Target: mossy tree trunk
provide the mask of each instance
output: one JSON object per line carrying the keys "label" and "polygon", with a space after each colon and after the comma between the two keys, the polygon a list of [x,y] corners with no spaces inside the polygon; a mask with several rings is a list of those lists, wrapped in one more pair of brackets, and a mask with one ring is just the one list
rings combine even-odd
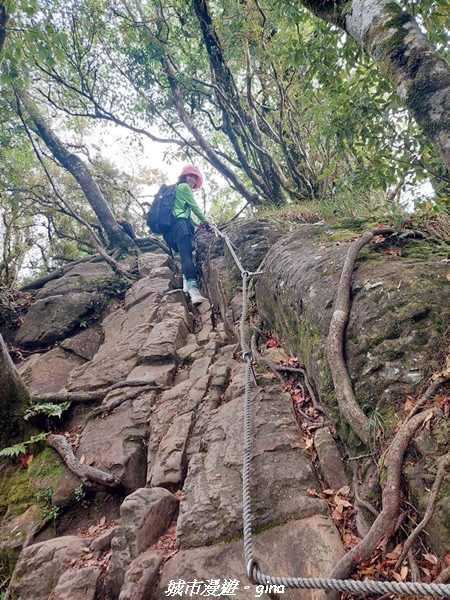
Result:
{"label": "mossy tree trunk", "polygon": [[379,66],[381,70],[393,83],[401,100],[440,154],[450,171],[450,68],[432,47],[413,17],[404,10],[400,4],[389,0],[326,0],[319,2],[312,0],[301,0],[301,4],[314,13],[318,17],[342,28],[362,47]]}
{"label": "mossy tree trunk", "polygon": [[15,367],[9,355],[7,348],[1,335],[0,336],[0,449],[19,441],[23,441],[26,427],[26,422],[23,418],[24,412],[31,402],[31,397],[25,385]]}

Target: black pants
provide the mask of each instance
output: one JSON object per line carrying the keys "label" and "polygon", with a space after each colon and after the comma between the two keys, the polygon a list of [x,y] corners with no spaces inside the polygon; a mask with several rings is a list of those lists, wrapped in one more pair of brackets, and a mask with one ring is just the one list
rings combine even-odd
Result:
{"label": "black pants", "polygon": [[178,241],[178,249],[179,251],[183,274],[187,280],[192,279],[196,279],[197,277],[193,262],[192,251],[193,253],[192,240],[192,236],[186,234],[182,239]]}
{"label": "black pants", "polygon": [[183,275],[184,275],[186,279],[196,279],[197,275],[194,267],[192,254],[193,250],[192,242],[193,238],[194,228],[192,221],[189,219],[175,219],[175,222],[168,235],[164,235],[164,238],[168,244],[175,252],[179,252]]}

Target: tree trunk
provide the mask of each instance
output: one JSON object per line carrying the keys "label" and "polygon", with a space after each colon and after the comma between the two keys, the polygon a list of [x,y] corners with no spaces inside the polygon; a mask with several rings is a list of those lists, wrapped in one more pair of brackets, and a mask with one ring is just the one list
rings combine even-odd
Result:
{"label": "tree trunk", "polygon": [[53,155],[75,178],[105,231],[111,246],[120,248],[126,252],[138,252],[137,247],[134,242],[117,222],[106,200],[85,163],[75,154],[69,152],[38,111],[26,94],[15,89],[29,116],[30,126],[36,134],[40,136]]}
{"label": "tree trunk", "polygon": [[2,50],[5,42],[6,36],[6,27],[10,17],[7,13],[5,5],[3,0],[0,0],[0,53]]}
{"label": "tree trunk", "polygon": [[432,47],[412,16],[403,10],[402,6],[390,0],[353,0],[349,3],[345,0],[326,0],[322,3],[311,0],[301,0],[302,5],[319,17],[344,29],[369,55],[396,87],[398,95],[427,137],[434,145],[441,155],[448,169],[450,169],[450,68]]}
{"label": "tree trunk", "polygon": [[26,423],[23,419],[23,415],[31,400],[29,393],[14,365],[10,357],[6,346],[0,334],[0,447],[2,448],[10,445],[18,441],[23,441],[26,427]]}

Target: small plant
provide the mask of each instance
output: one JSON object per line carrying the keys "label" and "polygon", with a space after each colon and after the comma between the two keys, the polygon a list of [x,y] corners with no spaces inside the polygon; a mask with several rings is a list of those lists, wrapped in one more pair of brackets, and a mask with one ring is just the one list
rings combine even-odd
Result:
{"label": "small plant", "polygon": [[367,404],[362,407],[362,411],[366,413],[368,408],[371,409],[371,414],[366,416],[368,416],[368,421],[366,425],[366,429],[370,439],[375,444],[377,440],[383,437],[385,431],[383,426],[384,422],[384,418],[380,411],[376,408],[372,410]]}
{"label": "small plant", "polygon": [[46,403],[38,404],[26,410],[24,415],[24,419],[28,421],[31,418],[35,416],[40,414],[44,414],[48,417],[61,417],[63,412],[69,408],[71,404],[70,402],[60,403],[61,404]]}
{"label": "small plant", "polygon": [[75,488],[74,492],[76,501],[79,502],[83,501],[85,497],[85,492],[82,485],[81,484]]}
{"label": "small plant", "polygon": [[28,440],[3,449],[0,452],[0,457],[6,457],[15,458],[23,454],[28,454],[27,446],[40,442],[45,440],[48,434],[46,433],[41,433],[31,437],[29,440]]}
{"label": "small plant", "polygon": [[47,488],[38,491],[35,496],[36,500],[42,507],[43,514],[46,520],[55,520],[59,517],[60,507],[51,505],[51,501],[53,492],[52,488]]}
{"label": "small plant", "polygon": [[36,500],[38,503],[45,504],[49,504],[51,501],[52,496],[53,492],[52,488],[46,488],[38,491],[35,495]]}

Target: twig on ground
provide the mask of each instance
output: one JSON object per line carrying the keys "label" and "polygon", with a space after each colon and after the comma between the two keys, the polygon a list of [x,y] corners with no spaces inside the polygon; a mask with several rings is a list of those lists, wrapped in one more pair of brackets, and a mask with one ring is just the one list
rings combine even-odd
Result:
{"label": "twig on ground", "polygon": [[440,573],[435,580],[436,585],[437,584],[449,582],[450,578],[450,566],[449,566],[444,569]]}

